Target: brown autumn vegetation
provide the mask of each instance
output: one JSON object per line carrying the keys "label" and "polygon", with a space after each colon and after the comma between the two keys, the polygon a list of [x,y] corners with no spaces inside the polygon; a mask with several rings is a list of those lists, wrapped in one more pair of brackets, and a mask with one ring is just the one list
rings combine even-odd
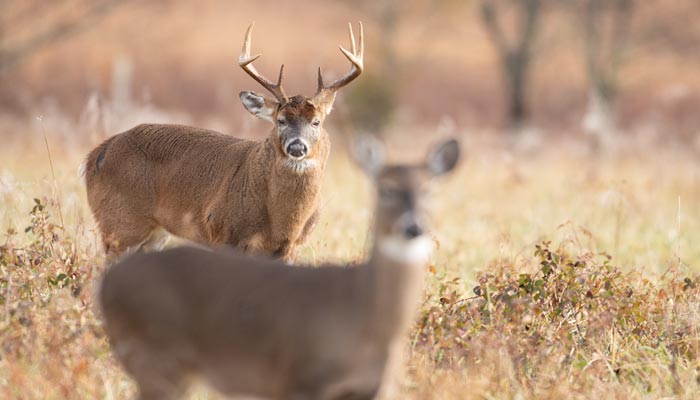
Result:
{"label": "brown autumn vegetation", "polygon": [[[324,187],[321,221],[300,254],[303,261],[355,262],[365,256],[372,205],[361,176],[345,157],[342,143],[372,112],[360,107],[369,97],[374,107],[397,108],[384,127],[391,154],[409,158],[438,136],[460,136],[467,158],[457,174],[438,185],[431,209],[435,252],[420,313],[410,337],[399,398],[430,399],[501,398],[546,399],[575,398],[698,398],[700,394],[700,268],[700,183],[697,136],[700,131],[700,29],[697,3],[690,0],[637,2],[621,69],[616,114],[623,138],[615,152],[594,154],[579,140],[588,91],[576,10],[547,4],[536,44],[529,99],[535,125],[547,138],[534,152],[511,151],[501,133],[507,106],[496,52],[479,17],[479,1],[409,1],[402,7],[392,32],[383,24],[381,2],[274,1],[236,2],[214,0],[198,2],[125,2],[79,32],[44,46],[0,77],[0,397],[12,399],[118,399],[131,397],[135,388],[110,354],[93,297],[104,261],[77,168],[91,146],[100,139],[141,122],[185,122],[248,137],[262,137],[268,128],[245,114],[236,94],[241,90],[261,90],[235,65],[246,24],[256,19],[253,49],[265,55],[257,62],[262,71],[274,71],[285,62],[289,92],[312,93],[318,64],[331,76],[348,68],[336,45],[345,42],[345,23],[362,19],[367,36],[366,75],[341,95],[329,122],[334,146]],[[32,1],[3,3],[0,15],[0,55],[55,20],[79,14],[86,0],[67,0],[54,9]],[[378,87],[386,82],[386,65],[395,76],[387,99]],[[193,389],[191,399],[218,398],[202,387]]]}

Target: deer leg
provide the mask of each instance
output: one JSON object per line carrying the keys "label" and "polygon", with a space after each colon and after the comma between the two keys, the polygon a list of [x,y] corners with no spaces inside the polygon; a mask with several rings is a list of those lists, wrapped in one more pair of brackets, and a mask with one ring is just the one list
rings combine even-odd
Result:
{"label": "deer leg", "polygon": [[138,400],[149,400],[178,399],[182,397],[184,391],[179,388],[175,387],[164,387],[155,385],[145,384],[139,384],[139,393]]}
{"label": "deer leg", "polygon": [[365,390],[367,391],[348,392],[341,395],[337,397],[333,398],[333,400],[371,400],[376,398],[377,394],[377,390]]}
{"label": "deer leg", "polygon": [[289,240],[285,239],[279,247],[272,253],[272,257],[278,259],[287,263],[291,263],[294,261],[296,254],[296,245],[292,244]]}
{"label": "deer leg", "polygon": [[148,400],[177,399],[181,398],[186,391],[186,384],[181,376],[177,376],[159,375],[157,371],[155,374],[151,374],[147,379],[136,379],[137,381],[139,393],[138,400]]}
{"label": "deer leg", "polygon": [[113,260],[125,252],[132,252],[139,249],[151,237],[156,225],[154,221],[141,213],[137,213],[129,212],[130,209],[125,207],[116,207],[108,209],[96,208],[94,213],[100,232],[106,255],[108,260]]}
{"label": "deer leg", "polygon": [[187,389],[187,369],[179,359],[168,352],[154,349],[152,344],[137,339],[124,341],[116,345],[122,349],[115,352],[127,371],[136,382],[139,394],[137,398],[141,400],[170,399],[180,399]]}
{"label": "deer leg", "polygon": [[315,227],[318,221],[320,213],[317,208],[310,217],[307,221],[303,229],[301,234],[296,241],[297,246],[304,244]]}
{"label": "deer leg", "polygon": [[264,242],[263,238],[261,234],[255,234],[241,241],[237,247],[240,247],[245,252],[249,254],[257,255],[264,254]]}
{"label": "deer leg", "polygon": [[371,400],[377,398],[379,391],[379,387],[375,386],[370,386],[362,385],[359,387],[350,387],[346,389],[336,393],[332,394],[327,394],[318,398],[323,398],[325,400]]}
{"label": "deer leg", "polygon": [[292,263],[296,260],[297,247],[304,243],[316,224],[319,214],[318,210],[315,210],[306,222],[299,235],[295,238],[287,238],[283,239],[277,248],[272,252],[271,256],[274,258],[279,259],[287,263]]}
{"label": "deer leg", "polygon": [[121,255],[125,253],[130,253],[139,250],[143,244],[147,242],[151,235],[153,230],[153,226],[139,225],[137,224],[131,225],[127,222],[124,222],[122,227],[102,233],[102,239],[107,259],[113,261]]}

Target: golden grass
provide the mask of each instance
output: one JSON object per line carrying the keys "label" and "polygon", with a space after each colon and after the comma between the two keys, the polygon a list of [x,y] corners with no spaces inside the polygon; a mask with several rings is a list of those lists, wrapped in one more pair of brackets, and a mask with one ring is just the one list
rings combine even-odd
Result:
{"label": "golden grass", "polygon": [[[407,375],[402,381],[402,398],[639,398],[656,397],[697,398],[700,394],[697,381],[699,308],[696,289],[683,289],[686,276],[694,286],[700,253],[700,171],[693,155],[676,149],[647,149],[614,156],[591,157],[571,146],[557,145],[530,156],[471,141],[465,147],[467,156],[457,173],[437,185],[431,207],[435,240],[439,243],[428,279],[426,301],[407,353]],[[54,184],[42,137],[24,145],[15,143],[0,150],[0,300],[0,397],[32,399],[95,398],[119,399],[133,395],[134,388],[111,356],[94,309],[93,290],[102,270],[102,258],[77,169],[86,148],[71,149],[49,139],[57,182]],[[639,296],[638,310],[616,309],[627,298],[623,290],[593,296],[600,304],[601,313],[590,312],[586,328],[601,335],[582,343],[570,341],[562,327],[564,316],[548,313],[550,296],[542,306],[517,286],[520,273],[538,274],[541,256],[533,256],[536,243],[552,239],[552,251],[564,260],[586,260],[586,274],[570,270],[562,260],[555,275],[547,275],[552,289],[571,274],[578,283],[603,267],[600,252],[613,256],[610,265],[620,268],[612,282],[649,296]],[[325,181],[322,218],[308,244],[299,251],[303,261],[353,261],[364,257],[372,206],[368,186],[336,145]],[[515,284],[517,304],[473,295],[473,286],[491,284],[497,294]],[[625,314],[634,310],[648,329],[631,334]],[[512,304],[543,308],[543,315],[531,315]],[[193,391],[193,398],[217,398],[200,387]],[[524,329],[526,325],[546,339],[545,346]],[[37,198],[44,207],[30,214]],[[60,227],[59,201],[65,226]],[[669,323],[654,319],[667,314]]]}

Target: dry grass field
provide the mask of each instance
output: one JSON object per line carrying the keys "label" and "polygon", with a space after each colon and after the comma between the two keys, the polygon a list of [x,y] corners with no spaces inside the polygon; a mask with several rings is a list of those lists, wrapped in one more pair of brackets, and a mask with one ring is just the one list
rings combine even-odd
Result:
{"label": "dry grass field", "polygon": [[[336,45],[347,45],[345,23],[363,20],[367,45],[365,73],[341,92],[326,125],[334,144],[323,188],[321,219],[307,244],[299,250],[300,260],[313,266],[326,260],[351,264],[367,256],[373,200],[366,181],[345,155],[346,136],[373,124],[383,128],[392,156],[410,160],[432,142],[450,134],[460,137],[465,156],[456,173],[435,184],[430,212],[435,251],[429,268],[423,302],[405,350],[405,366],[396,399],[700,399],[700,68],[700,6],[697,0],[630,1],[635,7],[619,25],[630,34],[621,46],[612,119],[613,145],[594,150],[583,124],[592,94],[582,5],[592,1],[544,2],[528,80],[529,126],[540,141],[531,147],[505,134],[508,95],[498,51],[483,24],[483,1],[388,0],[378,1],[276,0],[120,1],[114,0],[0,1],[0,399],[132,399],[136,389],[112,356],[93,299],[105,263],[78,169],[88,151],[104,138],[144,122],[184,123],[258,139],[271,128],[243,111],[237,93],[242,90],[264,91],[235,65],[247,25],[255,19],[254,51],[265,54],[256,64],[268,75],[284,62],[288,93],[312,94],[319,64],[330,79],[349,67]],[[505,32],[517,43],[514,5],[525,2],[502,1]],[[99,4],[112,5],[111,11],[82,25],[87,11]],[[190,399],[219,398],[204,386],[196,386]],[[57,27],[58,36],[32,50],[31,43]],[[60,36],[65,20],[81,26],[70,35]],[[2,63],[23,51],[28,54],[9,67]]]}
{"label": "dry grass field", "polygon": [[[423,305],[406,351],[406,365],[400,398],[433,399],[494,398],[697,398],[700,394],[700,287],[697,261],[700,256],[700,173],[696,154],[676,148],[635,148],[612,155],[592,156],[568,143],[555,143],[533,155],[505,150],[501,144],[467,134],[462,137],[466,158],[457,173],[436,185],[431,209],[436,246]],[[67,148],[51,136],[51,127],[46,127],[53,171],[41,131],[27,140],[12,142],[0,151],[0,216],[2,237],[0,248],[0,397],[21,399],[128,398],[135,390],[110,353],[92,297],[104,263],[77,169],[87,148]],[[351,263],[365,257],[372,202],[367,185],[340,145],[334,148],[325,182],[322,219],[300,256],[308,263],[330,260]],[[192,396],[196,399],[218,398],[203,387],[196,387]],[[389,137],[395,154],[404,153],[400,139]]]}

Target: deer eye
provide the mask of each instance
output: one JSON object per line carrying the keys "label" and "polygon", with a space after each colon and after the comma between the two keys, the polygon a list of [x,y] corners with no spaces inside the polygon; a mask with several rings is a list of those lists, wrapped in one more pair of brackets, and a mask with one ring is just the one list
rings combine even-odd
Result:
{"label": "deer eye", "polygon": [[400,192],[398,189],[387,187],[383,187],[379,189],[379,193],[380,197],[384,199],[391,200],[398,198],[400,196]]}
{"label": "deer eye", "polygon": [[320,126],[320,120],[316,119],[314,120],[313,120],[312,124],[315,128],[316,127]]}
{"label": "deer eye", "polygon": [[282,118],[279,118],[277,121],[278,125],[282,126],[286,125],[286,120]]}

